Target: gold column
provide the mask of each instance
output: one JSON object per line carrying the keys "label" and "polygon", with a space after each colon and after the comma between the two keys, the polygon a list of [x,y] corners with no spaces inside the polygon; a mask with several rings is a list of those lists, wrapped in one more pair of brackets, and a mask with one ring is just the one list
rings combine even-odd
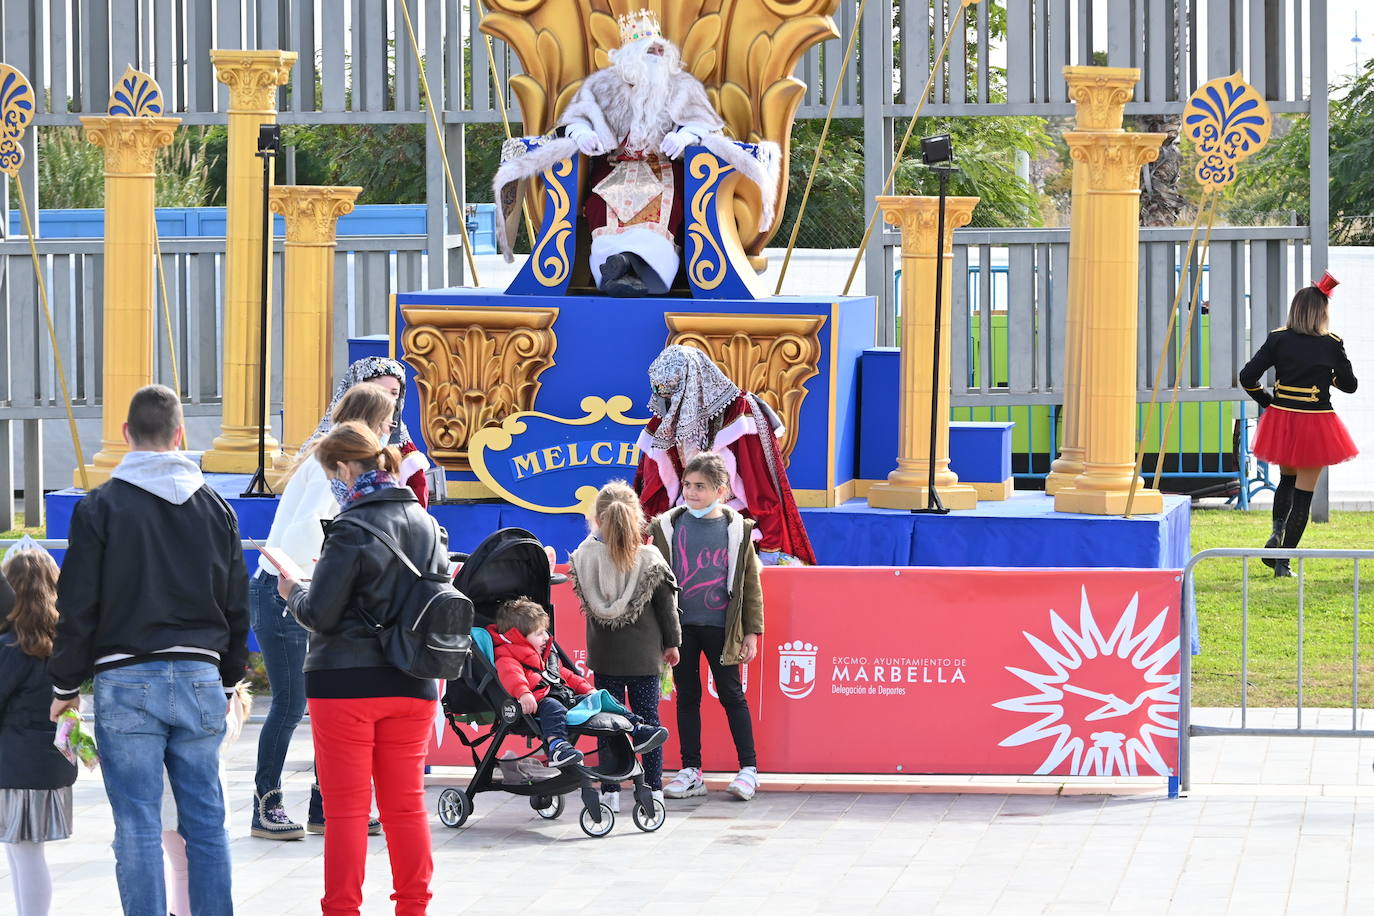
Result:
{"label": "gold column", "polygon": [[[1082,373],[1083,472],[1055,494],[1055,510],[1100,515],[1114,515],[1123,513],[1134,472],[1137,392],[1139,184],[1141,167],[1157,158],[1164,133],[1067,132],[1066,137],[1074,162],[1087,168],[1081,195],[1081,260],[1074,263],[1085,308],[1083,314],[1084,354]],[[1139,515],[1162,512],[1162,497],[1157,490],[1137,489],[1134,509]]]}
{"label": "gold column", "polygon": [[[223,322],[224,341],[222,430],[202,459],[202,467],[209,472],[250,473],[257,469],[258,421],[259,334],[272,329],[260,327],[262,221],[262,162],[256,155],[259,125],[276,123],[275,94],[278,87],[286,83],[297,53],[283,51],[211,50],[217,79],[229,87],[227,170],[227,216]],[[266,449],[269,456],[278,449],[267,423]],[[266,376],[271,379],[270,356]]]}
{"label": "gold column", "polygon": [[284,328],[283,404],[284,416],[283,452],[279,464],[285,466],[312,432],[329,405],[331,390],[334,284],[334,260],[337,218],[352,211],[361,187],[276,186],[270,190],[270,210],[285,217],[285,244],[283,320]]}
{"label": "gold column", "polygon": [[952,259],[952,231],[969,223],[979,197],[947,197],[944,239],[938,240],[938,197],[879,196],[877,200],[887,223],[901,227],[902,303],[900,371],[901,395],[898,465],[883,482],[872,485],[867,500],[872,507],[904,509],[926,508],[928,496],[934,325],[934,287],[937,257],[943,257],[942,310],[937,415],[935,488],[945,508],[970,510],[978,505],[975,487],[959,483],[957,475],[949,467],[950,356],[953,266]]}
{"label": "gold column", "polygon": [[[1051,495],[1070,485],[1083,470],[1083,414],[1084,313],[1087,307],[1083,296],[1084,257],[1092,240],[1086,239],[1082,216],[1086,208],[1080,204],[1085,192],[1085,168],[1075,163],[1072,179],[1068,285],[1067,295],[1061,450],[1046,480],[1045,492]],[[1140,77],[1139,69],[1084,66],[1066,66],[1063,70],[1071,98],[1076,104],[1075,132],[1093,132],[1121,135],[1124,107]]]}
{"label": "gold column", "polygon": [[[101,448],[86,467],[87,483],[93,487],[105,482],[128,450],[121,431],[133,392],[153,382],[155,346],[154,302],[155,150],[171,143],[180,118],[103,116],[81,118],[89,140],[105,150],[105,200],[102,431]],[[83,486],[79,469],[74,472],[74,486]]]}

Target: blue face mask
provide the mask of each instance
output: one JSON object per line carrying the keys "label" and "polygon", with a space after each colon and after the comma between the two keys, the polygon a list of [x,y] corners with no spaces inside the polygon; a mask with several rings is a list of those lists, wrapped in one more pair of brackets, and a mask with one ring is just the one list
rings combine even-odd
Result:
{"label": "blue face mask", "polygon": [[699,509],[687,507],[687,511],[694,517],[699,519],[703,518],[712,513],[715,509],[721,505],[720,500],[715,500],[709,505]]}

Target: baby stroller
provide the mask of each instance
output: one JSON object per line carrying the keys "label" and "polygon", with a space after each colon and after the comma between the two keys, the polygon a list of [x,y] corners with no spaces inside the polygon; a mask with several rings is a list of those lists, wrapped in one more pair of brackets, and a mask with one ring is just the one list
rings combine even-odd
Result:
{"label": "baby stroller", "polygon": [[[532,808],[543,819],[559,818],[565,807],[564,796],[578,790],[583,807],[580,817],[580,827],[589,837],[605,837],[614,827],[615,813],[600,800],[599,781],[633,781],[633,822],[643,832],[657,831],[667,819],[664,804],[653,798],[630,740],[631,721],[615,713],[599,712],[581,725],[568,725],[568,740],[575,745],[582,735],[603,739],[598,749],[584,749],[584,763],[542,772],[542,777],[519,781],[507,780],[519,767],[496,766],[511,763],[513,758],[497,759],[507,737],[533,739],[539,743],[514,761],[530,760],[544,746],[536,718],[522,712],[517,701],[501,686],[494,663],[490,635],[482,628],[493,623],[497,606],[505,600],[523,595],[543,606],[550,616],[550,637],[555,637],[551,585],[565,580],[561,575],[553,576],[542,544],[528,530],[507,527],[490,535],[465,559],[454,583],[470,599],[474,605],[473,650],[465,676],[448,682],[442,704],[451,731],[470,749],[476,771],[466,789],[445,788],[438,801],[438,817],[447,827],[462,827],[473,811],[475,795],[496,790],[528,797]],[[470,741],[465,722],[491,723],[490,731]],[[550,659],[555,667],[560,656],[569,668],[573,662],[554,641]]]}

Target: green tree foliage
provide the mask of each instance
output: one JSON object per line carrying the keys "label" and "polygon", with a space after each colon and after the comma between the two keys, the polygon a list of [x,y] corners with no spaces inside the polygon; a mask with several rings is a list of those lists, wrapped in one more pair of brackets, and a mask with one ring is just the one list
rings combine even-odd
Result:
{"label": "green tree foliage", "polygon": [[[1332,86],[1329,119],[1329,186],[1331,242],[1340,245],[1374,245],[1374,61],[1370,61],[1354,78]],[[1269,144],[1255,158],[1244,163],[1231,194],[1230,210],[1251,213],[1295,212],[1299,224],[1307,224],[1310,218],[1309,195],[1311,125],[1307,116],[1276,117],[1275,132]]]}
{"label": "green tree foliage", "polygon": [[[43,127],[39,137],[38,169],[40,206],[46,209],[100,208],[104,206],[104,151],[86,139],[78,127]],[[162,207],[195,207],[210,204],[212,196],[212,155],[206,144],[207,130],[183,127],[177,131],[172,143],[156,153],[157,184],[156,189],[156,205]]]}
{"label": "green tree foliage", "polygon": [[[919,161],[918,137],[947,132],[952,136],[959,171],[949,183],[950,195],[981,197],[973,224],[982,227],[1016,227],[1041,225],[1039,196],[1033,186],[1017,175],[1017,159],[1020,152],[1033,159],[1053,146],[1042,119],[1027,117],[969,117],[920,120],[895,178],[895,194],[936,194],[939,179]],[[799,247],[857,248],[862,238],[868,211],[865,205],[863,132],[861,120],[845,119],[832,122],[798,238]],[[785,244],[795,223],[823,121],[800,121],[794,126],[789,167],[791,184],[781,229],[773,244]],[[899,138],[906,129],[907,121],[897,121],[893,131]]]}

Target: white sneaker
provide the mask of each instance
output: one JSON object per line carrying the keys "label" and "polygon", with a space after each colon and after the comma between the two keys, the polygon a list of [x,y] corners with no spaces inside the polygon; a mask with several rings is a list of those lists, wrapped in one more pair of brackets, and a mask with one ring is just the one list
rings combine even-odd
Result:
{"label": "white sneaker", "polygon": [[756,767],[743,767],[727,787],[727,792],[742,801],[747,801],[753,798],[758,788],[758,776]]}
{"label": "white sneaker", "polygon": [[682,768],[665,786],[663,792],[669,798],[685,798],[707,794],[701,770],[697,768]]}
{"label": "white sneaker", "polygon": [[614,792],[604,791],[600,795],[600,800],[602,804],[608,807],[612,812],[619,813],[620,809],[621,794],[618,790]]}
{"label": "white sneaker", "polygon": [[660,789],[661,790],[652,790],[651,793],[653,799],[661,803],[664,801],[664,791]]}

